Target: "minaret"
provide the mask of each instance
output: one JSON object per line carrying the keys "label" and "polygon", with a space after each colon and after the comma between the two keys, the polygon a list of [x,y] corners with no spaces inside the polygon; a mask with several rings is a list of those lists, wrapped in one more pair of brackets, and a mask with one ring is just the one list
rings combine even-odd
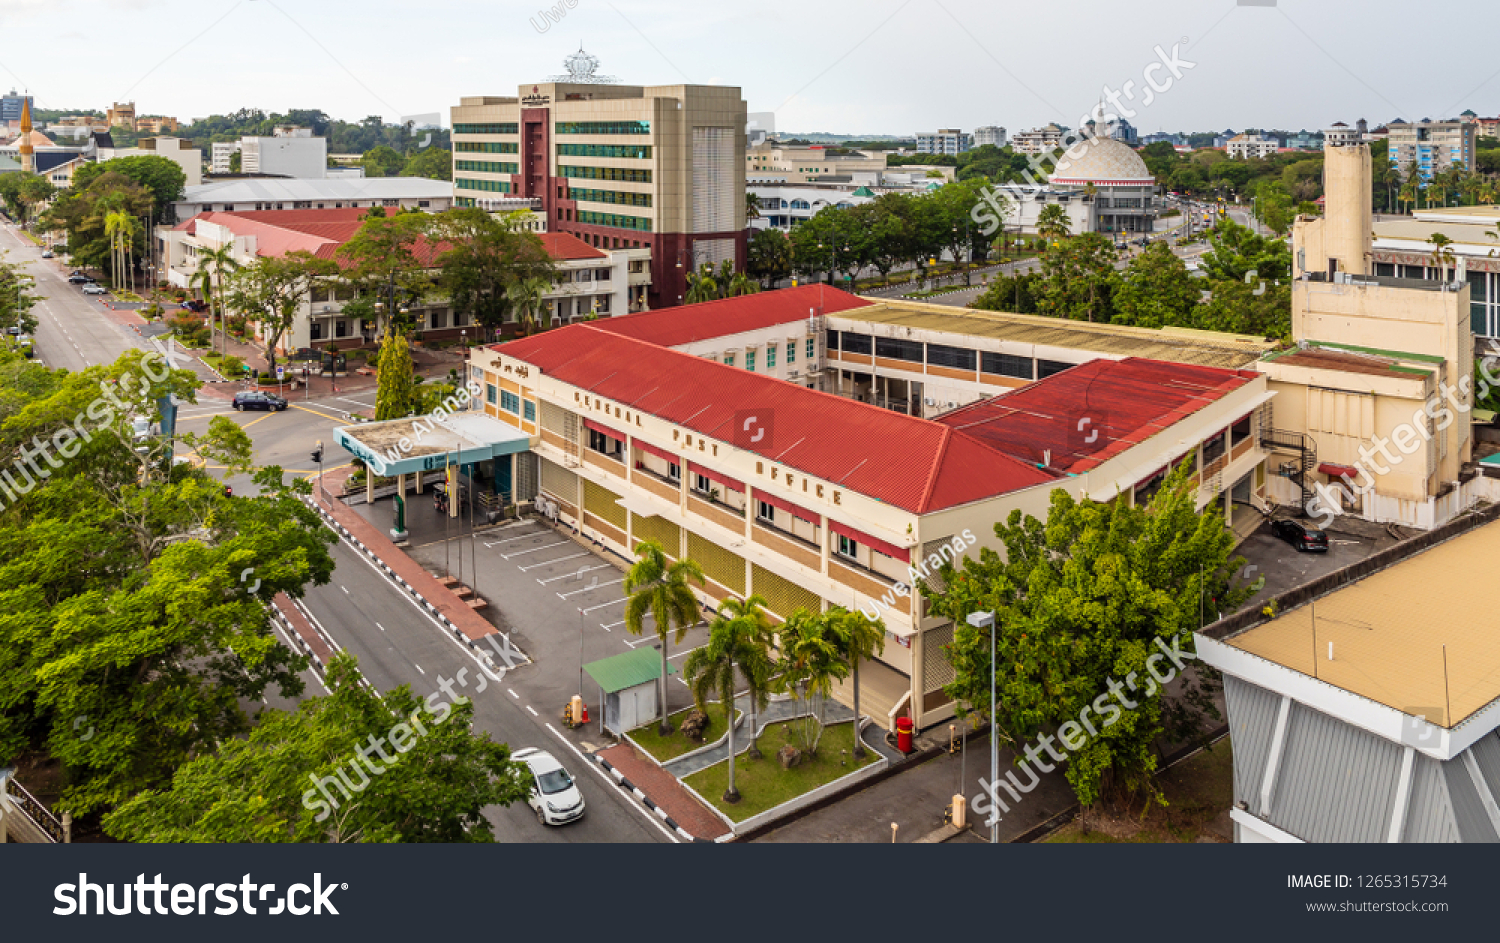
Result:
{"label": "minaret", "polygon": [[23,106],[20,124],[21,131],[19,153],[22,172],[30,174],[35,172],[35,165],[31,135],[33,129],[29,101],[29,95],[23,101]]}

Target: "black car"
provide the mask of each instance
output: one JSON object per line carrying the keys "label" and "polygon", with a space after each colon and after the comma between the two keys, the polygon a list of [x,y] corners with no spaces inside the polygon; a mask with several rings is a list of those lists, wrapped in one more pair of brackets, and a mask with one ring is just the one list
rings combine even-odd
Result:
{"label": "black car", "polygon": [[287,409],[288,403],[286,399],[271,393],[256,391],[244,391],[236,394],[233,401],[233,407],[237,410],[256,409],[276,411],[281,411]]}
{"label": "black car", "polygon": [[1272,523],[1271,528],[1274,535],[1288,542],[1300,552],[1326,552],[1329,548],[1327,535],[1322,531],[1294,520],[1277,520]]}
{"label": "black car", "polygon": [[83,273],[75,271],[70,274],[67,279],[68,283],[77,284],[90,283],[96,281],[91,277]]}

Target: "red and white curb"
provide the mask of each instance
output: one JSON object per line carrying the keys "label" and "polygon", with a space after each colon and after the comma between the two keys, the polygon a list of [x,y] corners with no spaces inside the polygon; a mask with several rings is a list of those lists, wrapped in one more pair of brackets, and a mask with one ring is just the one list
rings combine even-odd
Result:
{"label": "red and white curb", "polygon": [[596,753],[588,755],[614,778],[621,787],[629,791],[643,804],[655,814],[669,827],[686,840],[696,843],[722,843],[733,838],[733,832],[716,839],[703,839],[691,834],[674,821],[666,811],[657,805],[640,789],[636,786],[607,760]]}

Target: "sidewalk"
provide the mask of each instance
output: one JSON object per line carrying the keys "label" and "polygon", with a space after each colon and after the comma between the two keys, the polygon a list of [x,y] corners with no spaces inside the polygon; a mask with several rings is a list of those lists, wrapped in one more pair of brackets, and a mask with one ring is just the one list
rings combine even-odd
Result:
{"label": "sidewalk", "polygon": [[675,776],[655,764],[651,759],[640,756],[632,744],[623,743],[597,751],[592,755],[596,761],[661,817],[671,827],[686,837],[702,841],[717,841],[732,834],[728,826],[716,815],[696,800]]}

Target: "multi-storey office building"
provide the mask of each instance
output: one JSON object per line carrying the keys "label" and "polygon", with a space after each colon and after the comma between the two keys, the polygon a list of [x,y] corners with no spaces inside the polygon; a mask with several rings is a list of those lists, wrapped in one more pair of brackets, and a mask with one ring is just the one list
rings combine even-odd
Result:
{"label": "multi-storey office building", "polygon": [[988,145],[1004,148],[1007,143],[1007,132],[1004,126],[984,126],[976,128],[973,134],[973,146],[978,147]]}
{"label": "multi-storey office building", "polygon": [[[470,363],[474,379],[484,384],[483,411],[530,435],[530,451],[515,458],[516,498],[543,497],[542,505],[625,558],[642,539],[657,539],[673,558],[689,556],[705,568],[704,602],[760,594],[778,621],[799,608],[856,607],[885,621],[886,649],[861,667],[863,704],[878,724],[909,714],[924,728],[952,716],[952,702],[942,689],[954,676],[943,649],[953,638],[953,623],[931,615],[915,584],[941,589],[934,570],[943,561],[997,545],[992,526],[1015,509],[1043,517],[1053,487],[1098,499],[1148,500],[1170,466],[1192,461],[1200,506],[1254,500],[1266,487],[1259,430],[1269,395],[1263,377],[1251,372],[1143,360],[1095,361],[936,422],[829,395],[696,348],[721,343],[711,323],[745,336],[768,328],[762,306],[801,309],[813,288],[755,296],[755,304],[690,307],[572,326],[481,351]],[[817,317],[791,349],[805,370],[824,370]],[[1112,410],[1090,406],[1090,390],[1110,389]],[[1070,434],[1086,416],[1095,435]]]}
{"label": "multi-storey office building", "polygon": [[917,153],[939,154],[953,156],[973,148],[973,136],[958,129],[941,129],[935,132],[918,132],[915,136]]}
{"label": "multi-storey office building", "polygon": [[651,308],[681,304],[688,274],[699,265],[729,260],[742,269],[746,244],[745,173],[746,106],[737,87],[681,85],[651,87],[551,82],[524,86],[515,97],[466,97],[452,109],[455,197],[466,206],[482,197],[503,194],[540,199],[549,230],[570,233],[599,249],[644,248],[651,250]]}

